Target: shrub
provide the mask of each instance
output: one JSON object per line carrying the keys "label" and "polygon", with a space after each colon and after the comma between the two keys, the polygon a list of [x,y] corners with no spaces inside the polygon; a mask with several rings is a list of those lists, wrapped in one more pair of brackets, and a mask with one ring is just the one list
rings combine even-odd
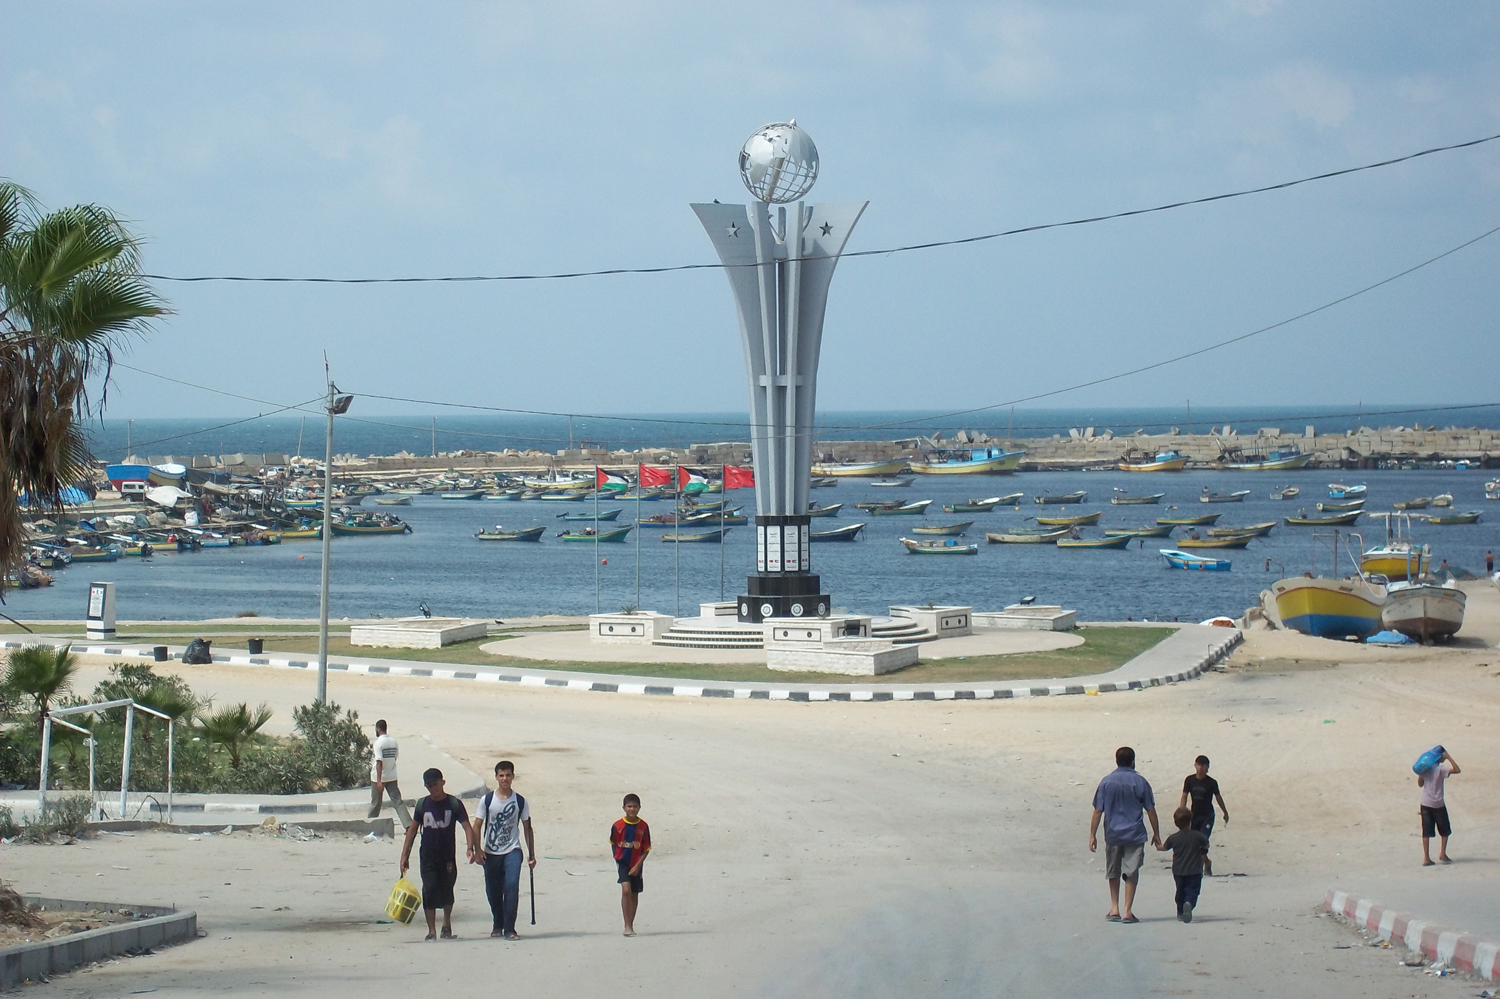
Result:
{"label": "shrub", "polygon": [[0,806],[0,838],[11,839],[19,834],[21,828],[15,821],[10,806]]}
{"label": "shrub", "polygon": [[310,777],[328,782],[326,786],[342,788],[360,786],[365,780],[371,761],[371,743],[358,721],[357,712],[350,710],[340,714],[340,706],[331,702],[316,702],[294,709],[293,714],[295,729],[301,735]]}
{"label": "shrub", "polygon": [[90,798],[83,795],[66,795],[48,802],[41,816],[35,822],[29,817],[24,817],[20,833],[22,842],[35,844],[51,842],[54,836],[59,835],[76,838],[82,835],[87,829],[93,806]]}

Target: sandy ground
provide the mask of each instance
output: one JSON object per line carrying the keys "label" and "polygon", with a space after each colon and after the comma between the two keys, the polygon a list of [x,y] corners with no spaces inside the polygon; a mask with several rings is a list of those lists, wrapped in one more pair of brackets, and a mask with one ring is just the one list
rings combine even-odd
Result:
{"label": "sandy ground", "polygon": [[[675,663],[766,664],[765,650],[731,650],[676,648],[642,645],[593,643],[587,631],[537,632],[480,646],[482,652],[536,660],[579,663],[584,670],[587,662],[636,663]],[[1075,633],[987,629],[976,634],[927,642],[919,646],[920,658],[925,661],[949,658],[1017,654],[1053,650],[1081,645],[1085,641]]]}
{"label": "sandy ground", "polygon": [[[517,787],[531,800],[539,843],[535,929],[523,911],[521,943],[492,942],[478,869],[460,875],[457,943],[423,944],[419,928],[377,923],[396,870],[396,846],[347,837],[301,843],[251,837],[107,836],[77,846],[0,848],[4,872],[27,892],[196,907],[206,938],[147,958],[117,962],[28,990],[35,996],[174,995],[369,996],[410,981],[468,991],[501,987],[543,998],[611,992],[660,996],[1460,996],[1474,993],[1472,983],[1421,976],[1317,912],[1328,886],[1359,890],[1397,873],[1408,886],[1500,883],[1500,777],[1491,763],[1500,751],[1500,594],[1477,587],[1471,599],[1472,647],[1391,652],[1254,632],[1226,672],[1146,692],[994,702],[800,703],[656,698],[360,676],[334,677],[330,696],[367,718],[388,717],[398,738],[424,732],[480,774],[501,754],[518,762]],[[1106,923],[1101,859],[1086,850],[1091,795],[1119,744],[1133,744],[1166,812],[1198,752],[1210,755],[1233,819],[1215,833],[1216,870],[1191,927],[1176,922],[1166,861],[1153,856],[1143,877],[1137,927]],[[618,892],[604,842],[624,791],[639,792],[656,841],[634,940],[619,936]],[[1449,783],[1456,865],[1422,871],[1412,758],[1442,741],[1466,769]],[[221,666],[188,668],[196,686],[224,700],[270,701],[282,726],[311,691],[311,677]]]}

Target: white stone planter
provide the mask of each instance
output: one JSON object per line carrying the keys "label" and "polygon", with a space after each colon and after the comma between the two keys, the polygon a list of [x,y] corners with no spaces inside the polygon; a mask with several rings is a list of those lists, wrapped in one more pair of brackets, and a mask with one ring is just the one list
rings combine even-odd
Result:
{"label": "white stone planter", "polygon": [[1077,629],[1076,611],[1064,610],[1060,605],[1011,605],[999,612],[977,612],[972,615],[974,628],[1055,631],[1068,631]]}
{"label": "white stone planter", "polygon": [[959,637],[972,634],[973,620],[972,608],[968,606],[941,606],[931,607],[893,606],[889,608],[890,616],[911,619],[926,628],[928,632],[939,638]]}
{"label": "white stone planter", "polygon": [[590,642],[606,644],[629,644],[648,645],[666,634],[672,627],[674,619],[670,616],[653,612],[636,612],[631,614],[619,613],[590,615]]}
{"label": "white stone planter", "polygon": [[439,648],[459,642],[486,637],[488,622],[453,618],[404,618],[379,623],[352,625],[350,643],[355,646],[403,648]]}
{"label": "white stone planter", "polygon": [[807,643],[805,648],[787,647],[790,642],[767,648],[767,666],[773,670],[792,672],[816,672],[855,675],[879,675],[893,672],[917,664],[920,653],[915,645],[896,645],[887,639],[836,639],[823,644]]}

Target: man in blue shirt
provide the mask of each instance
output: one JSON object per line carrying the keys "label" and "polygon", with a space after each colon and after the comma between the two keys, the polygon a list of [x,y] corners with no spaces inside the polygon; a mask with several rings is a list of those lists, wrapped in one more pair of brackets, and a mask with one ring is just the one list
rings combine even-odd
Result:
{"label": "man in blue shirt", "polygon": [[[1159,848],[1161,843],[1153,793],[1149,782],[1135,771],[1135,751],[1129,747],[1121,747],[1115,752],[1117,768],[1101,780],[1094,797],[1089,842],[1089,850],[1096,853],[1098,829],[1102,818],[1104,823],[1107,876],[1111,898],[1111,907],[1106,920],[1137,924],[1132,908],[1147,838],[1142,813],[1150,820],[1152,845]],[[1120,898],[1120,882],[1126,882],[1123,909]]]}

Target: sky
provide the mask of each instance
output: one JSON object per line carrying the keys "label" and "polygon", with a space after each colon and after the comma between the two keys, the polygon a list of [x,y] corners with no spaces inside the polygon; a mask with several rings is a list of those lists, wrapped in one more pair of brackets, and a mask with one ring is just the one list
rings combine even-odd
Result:
{"label": "sky", "polygon": [[[565,3],[7,4],[0,46],[0,171],[52,206],[97,202],[125,217],[144,242],[145,270],[160,275],[387,277],[528,273],[713,262],[714,254],[688,203],[749,200],[735,165],[741,143],[763,123],[794,118],[818,143],[822,169],[809,201],[870,201],[847,249],[870,250],[1112,212],[1269,184],[1500,132],[1500,5],[1210,1],[1198,3]],[[832,282],[817,398],[821,410],[949,409],[1001,404],[1135,368],[1277,322],[1376,282],[1500,225],[1500,142],[1281,192],[963,246],[843,260]],[[334,286],[157,282],[174,312],[122,354],[127,364],[204,389],[121,369],[109,394],[109,417],[248,416],[321,396],[325,351],[336,383],[351,393],[577,413],[726,412],[747,405],[743,356],[728,285],[721,272],[704,271],[518,283]],[[1318,315],[1181,363],[1033,403],[1054,406],[1403,404],[1500,401],[1495,350],[1500,233],[1433,265]],[[428,412],[413,403],[359,399],[366,414]]]}

